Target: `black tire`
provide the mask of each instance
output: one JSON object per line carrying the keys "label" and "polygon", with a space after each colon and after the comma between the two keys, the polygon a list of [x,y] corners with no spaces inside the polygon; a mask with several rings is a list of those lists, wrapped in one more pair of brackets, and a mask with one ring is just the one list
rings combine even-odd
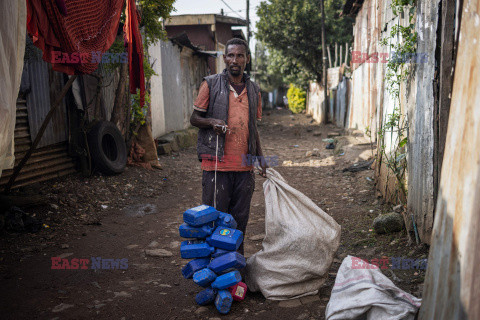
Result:
{"label": "black tire", "polygon": [[122,173],[126,167],[127,157],[126,145],[120,132],[116,126],[112,123],[107,121],[98,121],[88,133],[88,141],[91,158],[94,166],[101,172],[107,175],[112,175]]}

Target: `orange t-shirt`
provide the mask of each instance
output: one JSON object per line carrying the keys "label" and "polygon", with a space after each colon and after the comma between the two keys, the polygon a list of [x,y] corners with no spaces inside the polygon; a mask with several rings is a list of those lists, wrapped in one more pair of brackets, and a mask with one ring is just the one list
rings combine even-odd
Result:
{"label": "orange t-shirt", "polygon": [[[249,120],[249,108],[247,92],[246,86],[239,96],[230,84],[228,120],[227,123],[229,129],[226,134],[225,139],[224,157],[217,165],[217,171],[249,171],[253,169],[253,165],[247,165],[248,142],[249,134],[248,126]],[[198,96],[194,103],[194,109],[201,112],[206,112],[209,105],[209,90],[207,82],[203,81],[200,87]],[[215,171],[215,160],[203,159],[201,167],[206,171]],[[261,95],[259,92],[257,112],[257,119],[261,119],[262,114]]]}

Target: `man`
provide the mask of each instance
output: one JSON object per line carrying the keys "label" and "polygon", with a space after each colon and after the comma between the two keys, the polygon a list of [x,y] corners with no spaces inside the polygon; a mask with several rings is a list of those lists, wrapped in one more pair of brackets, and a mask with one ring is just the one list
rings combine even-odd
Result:
{"label": "man", "polygon": [[[266,164],[264,160],[256,124],[256,120],[261,118],[262,111],[260,89],[244,72],[246,66],[250,61],[248,44],[242,39],[234,38],[227,42],[223,57],[226,67],[222,73],[206,77],[201,85],[198,96],[194,104],[194,110],[190,120],[191,124],[199,128],[197,150],[203,172],[202,181],[202,200],[204,204],[214,206],[214,198],[216,189],[216,210],[229,213],[234,217],[238,224],[237,228],[245,234],[255,182],[253,168],[254,159],[260,159],[261,175],[266,178]],[[243,242],[238,252],[244,254]],[[216,172],[216,187],[215,186],[215,170]]]}

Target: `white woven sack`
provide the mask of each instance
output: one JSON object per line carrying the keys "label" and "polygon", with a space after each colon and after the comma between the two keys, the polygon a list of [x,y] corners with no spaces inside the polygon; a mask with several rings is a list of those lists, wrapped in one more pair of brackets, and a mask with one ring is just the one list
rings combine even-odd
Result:
{"label": "white woven sack", "polygon": [[267,179],[263,185],[266,206],[265,213],[265,237],[262,244],[262,249],[247,260],[246,283],[251,291],[261,291],[266,298],[274,300],[283,300],[297,298],[303,296],[316,294],[327,278],[329,269],[336,251],[339,245],[341,228],[334,219],[316,205],[306,196],[290,186],[277,171],[269,168],[267,172]]}

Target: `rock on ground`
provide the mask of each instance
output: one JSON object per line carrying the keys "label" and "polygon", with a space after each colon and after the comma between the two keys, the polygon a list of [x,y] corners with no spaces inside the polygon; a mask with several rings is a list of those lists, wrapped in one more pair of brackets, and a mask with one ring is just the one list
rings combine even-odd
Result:
{"label": "rock on ground", "polygon": [[402,215],[396,212],[392,212],[387,214],[381,215],[375,218],[373,224],[374,229],[377,234],[382,234],[402,231],[404,227],[404,221]]}

